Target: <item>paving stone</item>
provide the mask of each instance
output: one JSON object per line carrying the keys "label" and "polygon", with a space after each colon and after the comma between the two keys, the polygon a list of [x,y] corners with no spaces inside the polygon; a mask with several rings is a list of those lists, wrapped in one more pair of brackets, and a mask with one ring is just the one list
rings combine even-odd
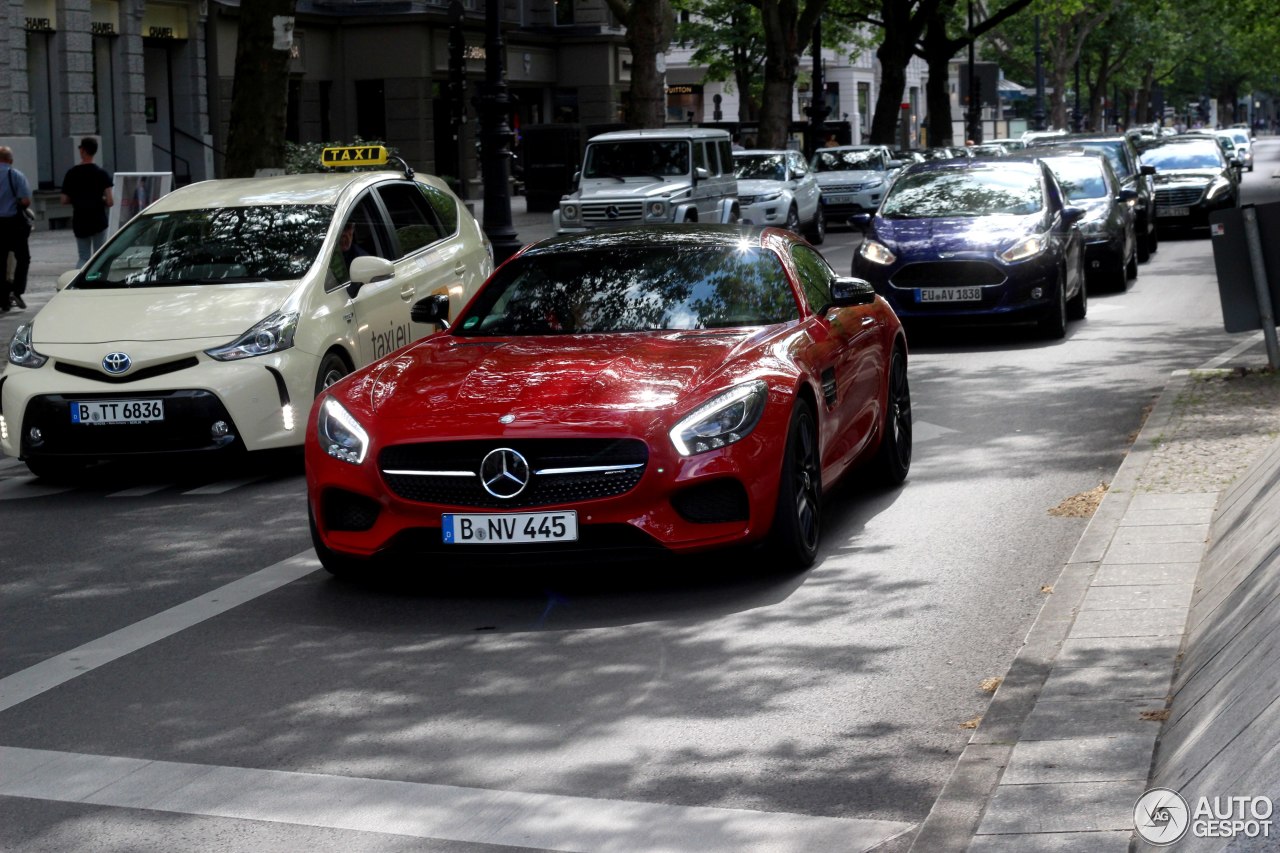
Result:
{"label": "paving stone", "polygon": [[1093,586],[1195,583],[1201,565],[1197,562],[1174,563],[1102,564],[1093,581]]}
{"label": "paving stone", "polygon": [[1130,780],[1145,781],[1149,774],[1158,728],[1152,725],[1147,733],[1104,735],[1040,741],[1022,739],[1014,747],[1009,764],[1001,781],[1002,785],[1078,782],[1097,782]]}
{"label": "paving stone", "polygon": [[1151,525],[1190,524],[1208,524],[1212,521],[1214,510],[1213,506],[1157,509],[1129,509],[1124,515],[1120,523],[1120,527],[1129,527]]}
{"label": "paving stone", "polygon": [[1136,543],[1112,543],[1103,559],[1103,564],[1119,564],[1177,562],[1200,562],[1205,548],[1205,542]]}
{"label": "paving stone", "polygon": [[1187,610],[1183,608],[1167,608],[1163,609],[1121,610],[1098,610],[1080,611],[1069,635],[1069,639],[1098,637],[1182,636],[1187,618]]}
{"label": "paving stone", "polygon": [[1046,681],[1039,701],[1068,698],[1112,699],[1142,699],[1163,700],[1170,692],[1173,673],[1171,668],[1160,667],[1132,670],[1111,667],[1055,668]]}
{"label": "paving stone", "polygon": [[1118,586],[1094,586],[1089,589],[1081,606],[1081,611],[1189,608],[1193,591],[1193,583],[1181,584]]}
{"label": "paving stone", "polygon": [[[1145,779],[1114,782],[1062,783],[999,786],[978,829],[978,836],[1014,833],[1045,833],[1119,831],[1131,832],[1133,824],[1133,806],[1146,788]],[[1025,846],[1019,849],[1030,851],[1035,849]]]}
{"label": "paving stone", "polygon": [[1142,510],[1158,510],[1184,508],[1205,508],[1212,509],[1216,507],[1218,500],[1218,492],[1205,492],[1201,493],[1174,493],[1170,494],[1148,493],[1139,493],[1134,495],[1129,506],[1129,511]]}
{"label": "paving stone", "polygon": [[1181,637],[1176,635],[1169,636],[1101,637],[1068,639],[1062,645],[1055,661],[1056,667],[1109,667],[1136,668],[1160,666],[1173,667],[1182,643]]}
{"label": "paving stone", "polygon": [[1025,721],[1021,731],[1022,741],[1046,741],[1110,735],[1154,735],[1161,730],[1161,722],[1141,719],[1142,712],[1159,712],[1166,704],[1161,700],[1140,699],[1132,700],[1042,699]]}
{"label": "paving stone", "polygon": [[1209,536],[1209,524],[1171,524],[1164,525],[1121,526],[1113,539],[1113,548],[1117,545],[1179,543],[1206,543]]}

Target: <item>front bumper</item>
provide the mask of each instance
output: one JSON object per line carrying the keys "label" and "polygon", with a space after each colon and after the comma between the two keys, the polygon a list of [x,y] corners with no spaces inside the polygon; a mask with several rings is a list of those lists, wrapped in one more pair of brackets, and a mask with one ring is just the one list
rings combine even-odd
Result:
{"label": "front bumper", "polygon": [[1157,197],[1156,225],[1160,227],[1183,228],[1195,228],[1208,227],[1210,214],[1216,211],[1237,207],[1237,194],[1227,191],[1212,198],[1201,198],[1189,204],[1177,204],[1171,201],[1166,202]]}
{"label": "front bumper", "polygon": [[[913,260],[900,259],[889,267],[873,264],[855,252],[853,274],[871,282],[878,293],[886,298],[902,320],[953,319],[969,322],[1035,320],[1056,310],[1059,285],[1057,260],[1048,256],[1010,265],[1002,264],[989,259]],[[950,301],[933,301],[925,297],[938,295],[945,290],[959,291],[976,288],[981,298]]]}
{"label": "front bumper", "polygon": [[764,201],[740,206],[740,217],[744,225],[765,226],[782,226],[786,222],[791,203],[791,198],[783,197],[770,201]]}
{"label": "front bumper", "polygon": [[[279,354],[235,362],[219,362],[202,355],[179,360],[174,371],[136,381],[115,383],[66,372],[55,358],[36,370],[9,365],[0,383],[0,447],[6,455],[25,458],[32,456],[98,458],[144,454],[205,452],[237,447],[254,450],[296,446],[302,442],[302,425],[312,397],[305,381],[293,378]],[[163,401],[164,421],[144,423],[100,424],[74,422],[71,413],[72,402]]]}

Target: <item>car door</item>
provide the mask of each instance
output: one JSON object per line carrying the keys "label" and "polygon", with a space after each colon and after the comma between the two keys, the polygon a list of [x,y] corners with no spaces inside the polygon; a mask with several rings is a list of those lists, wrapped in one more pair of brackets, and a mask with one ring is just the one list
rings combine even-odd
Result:
{"label": "car door", "polygon": [[808,165],[798,152],[788,152],[787,158],[794,187],[793,192],[802,223],[809,223],[815,217],[819,202],[819,191],[816,180],[809,171]]}
{"label": "car door", "polygon": [[794,244],[791,251],[792,260],[801,289],[814,315],[811,319],[810,337],[814,342],[814,353],[819,370],[824,411],[823,456],[824,478],[839,476],[870,439],[879,419],[881,383],[885,368],[877,341],[879,333],[877,316],[872,305],[831,308],[831,288],[835,274],[820,253],[805,244]]}
{"label": "car door", "polygon": [[[350,283],[348,258],[344,258],[341,244],[331,256],[327,290],[346,303],[341,309],[351,329],[360,365],[366,364],[394,349],[395,331],[402,315],[408,316],[399,295],[399,282],[394,278],[363,283],[354,297],[348,297],[346,289]],[[359,196],[342,221],[341,231],[354,226],[352,255],[381,257],[387,260],[394,260],[395,248],[380,201],[371,189]]]}

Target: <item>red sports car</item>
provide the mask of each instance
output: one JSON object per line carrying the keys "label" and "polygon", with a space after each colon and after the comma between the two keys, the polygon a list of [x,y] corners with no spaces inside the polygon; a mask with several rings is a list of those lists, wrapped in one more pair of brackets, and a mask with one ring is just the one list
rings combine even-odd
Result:
{"label": "red sports car", "polygon": [[[494,273],[450,328],[405,347],[327,388],[311,410],[306,437],[306,466],[313,539],[320,561],[334,575],[360,574],[376,555],[558,555],[567,550],[643,553],[691,552],[739,543],[763,542],[785,566],[808,567],[818,553],[822,492],[862,461],[875,476],[896,485],[906,477],[912,453],[906,338],[894,310],[863,280],[837,277],[818,251],[786,230],[684,225],[627,229],[548,240],[526,248]],[[431,296],[414,307],[415,321],[445,324],[447,297]]]}

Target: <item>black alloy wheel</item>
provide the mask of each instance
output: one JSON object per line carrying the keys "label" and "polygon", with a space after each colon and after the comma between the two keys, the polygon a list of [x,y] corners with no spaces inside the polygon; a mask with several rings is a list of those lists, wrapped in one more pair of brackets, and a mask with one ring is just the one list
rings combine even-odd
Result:
{"label": "black alloy wheel", "polygon": [[[1078,293],[1067,303],[1068,318],[1074,320],[1079,320],[1086,318],[1088,307],[1087,282],[1087,276],[1081,275]],[[1063,290],[1066,286],[1064,278]]]}
{"label": "black alloy wheel", "polygon": [[787,568],[804,569],[812,565],[816,557],[821,531],[821,469],[816,426],[810,405],[800,400],[792,412],[778,490],[777,504],[769,543],[774,554]]}
{"label": "black alloy wheel", "polygon": [[817,208],[813,219],[809,226],[806,230],[805,235],[810,244],[817,246],[822,244],[825,240],[826,232],[826,226],[825,215],[822,209],[821,204]]}
{"label": "black alloy wheel", "polygon": [[1046,337],[1053,339],[1061,339],[1065,337],[1067,326],[1067,310],[1065,293],[1066,283],[1065,269],[1059,271],[1059,279],[1056,285],[1056,299],[1054,304],[1047,315],[1040,320],[1039,327]]}
{"label": "black alloy wheel", "polygon": [[1137,239],[1136,254],[1137,261],[1144,263],[1149,261],[1151,254],[1154,250],[1155,238],[1154,233],[1154,228],[1149,228],[1146,223],[1143,223],[1143,227]]}
{"label": "black alloy wheel", "polygon": [[892,356],[888,380],[888,388],[882,438],[875,464],[879,480],[887,485],[894,486],[901,484],[906,478],[910,468],[912,453],[912,415],[906,356],[901,348],[895,348]]}
{"label": "black alloy wheel", "polygon": [[797,234],[800,232],[800,221],[798,211],[795,205],[793,204],[788,208],[787,217],[783,227],[788,231]]}

